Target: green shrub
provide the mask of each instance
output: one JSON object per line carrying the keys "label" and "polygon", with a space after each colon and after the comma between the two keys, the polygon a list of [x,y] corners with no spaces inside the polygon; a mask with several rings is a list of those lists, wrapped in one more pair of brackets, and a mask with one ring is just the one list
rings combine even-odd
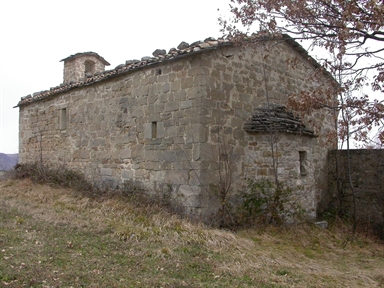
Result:
{"label": "green shrub", "polygon": [[263,179],[258,180],[248,179],[245,193],[242,193],[243,202],[240,208],[243,220],[249,223],[255,223],[265,225],[281,225],[289,221],[292,221],[293,217],[301,210],[297,203],[292,203],[291,198],[293,192],[291,188],[281,183],[277,185],[264,177]]}

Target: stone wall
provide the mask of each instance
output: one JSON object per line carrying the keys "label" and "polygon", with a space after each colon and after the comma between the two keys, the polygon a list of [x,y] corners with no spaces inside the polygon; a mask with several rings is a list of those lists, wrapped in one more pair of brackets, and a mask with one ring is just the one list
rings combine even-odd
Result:
{"label": "stone wall", "polygon": [[[209,137],[207,143],[201,143],[201,149],[205,151],[206,159],[211,159],[220,151],[225,150],[230,154],[233,192],[244,189],[246,178],[256,178],[265,177],[273,179],[273,172],[272,157],[270,141],[271,137],[276,138],[277,149],[275,156],[277,162],[279,179],[294,188],[301,187],[295,191],[295,196],[311,216],[315,216],[318,203],[327,187],[327,149],[336,145],[326,141],[328,132],[334,131],[333,117],[326,110],[317,112],[316,116],[306,117],[303,121],[310,127],[316,130],[317,137],[313,138],[304,136],[281,133],[274,135],[259,133],[249,133],[243,130],[243,126],[251,117],[257,107],[265,106],[268,102],[286,105],[288,95],[310,90],[309,85],[319,85],[307,82],[315,72],[313,68],[308,62],[299,61],[294,69],[289,64],[292,59],[297,56],[292,49],[283,43],[279,45],[274,44],[269,45],[261,45],[255,48],[249,47],[226,47],[215,53],[206,61],[213,61],[208,73],[207,94],[203,111],[203,124],[209,128]],[[215,166],[202,167],[202,171],[207,183],[218,178]],[[301,175],[299,151],[305,151],[307,155],[307,171],[306,175]],[[319,83],[323,80],[326,84],[325,79],[318,79]]]}
{"label": "stone wall", "polygon": [[[34,104],[20,107],[20,162],[39,161],[41,144],[43,162],[62,163],[82,171],[93,181],[116,187],[125,181],[133,179],[149,189],[157,189],[165,183],[174,185],[175,192],[183,191],[183,202],[188,207],[201,207],[196,201],[193,179],[194,171],[199,169],[198,143],[207,141],[207,129],[203,127],[200,120],[201,108],[203,104],[201,100],[205,94],[205,90],[201,87],[199,75],[192,72],[195,67],[188,59],[127,74],[111,80],[63,93],[51,99],[44,100]],[[64,109],[68,124],[66,129],[60,129],[60,116]],[[156,125],[156,137],[152,136],[152,125]]]}
{"label": "stone wall", "polygon": [[[384,223],[384,150],[371,149],[371,150],[356,149],[350,151],[351,175],[356,197],[356,203],[357,217],[359,222],[367,223]],[[339,204],[344,214],[349,215],[353,215],[353,203],[352,192],[349,181],[348,172],[347,150],[342,150],[336,151],[334,150],[329,152],[329,193],[327,198],[325,198],[324,208],[336,208]],[[337,176],[336,163],[338,161],[339,173]],[[344,197],[338,197],[341,193]],[[339,179],[339,186],[336,184]]]}
{"label": "stone wall", "polygon": [[[90,85],[77,88],[20,107],[20,163],[39,161],[40,155],[46,163],[62,163],[85,173],[92,181],[114,187],[121,186],[124,182],[132,180],[153,191],[169,187],[187,209],[187,213],[201,217],[209,217],[218,201],[210,189],[211,185],[220,183],[221,161],[228,159],[231,169],[232,191],[242,189],[246,177],[271,177],[272,161],[268,135],[246,133],[243,129],[244,123],[250,119],[254,110],[268,102],[286,104],[288,94],[312,89],[312,85],[324,85],[328,80],[321,76],[316,83],[308,83],[308,78],[315,73],[313,66],[304,59],[299,60],[294,69],[288,64],[290,57],[301,57],[284,43],[267,46],[262,45],[257,48],[228,46],[150,66]],[[325,142],[325,135],[333,129],[333,121],[326,111],[320,111],[312,117],[304,119],[307,124],[311,120],[318,137],[313,138],[299,135],[280,134],[276,158],[279,164],[280,179],[304,187],[297,195],[311,215],[315,214],[316,206],[326,185],[326,152],[333,144]],[[306,175],[301,175],[299,151],[306,151],[308,163]]]}

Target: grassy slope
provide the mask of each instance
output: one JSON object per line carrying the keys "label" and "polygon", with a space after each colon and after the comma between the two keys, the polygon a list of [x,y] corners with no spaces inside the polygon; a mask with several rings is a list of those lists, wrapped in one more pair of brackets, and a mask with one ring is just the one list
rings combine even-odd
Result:
{"label": "grassy slope", "polygon": [[282,229],[271,228],[262,232],[247,230],[236,233],[206,228],[164,213],[157,206],[139,207],[126,200],[111,198],[98,201],[92,200],[65,189],[56,189],[46,186],[34,184],[27,180],[0,180],[0,283],[7,287],[218,287],[384,287],[384,245],[362,237],[351,240],[349,234],[341,228],[325,230],[307,225]]}

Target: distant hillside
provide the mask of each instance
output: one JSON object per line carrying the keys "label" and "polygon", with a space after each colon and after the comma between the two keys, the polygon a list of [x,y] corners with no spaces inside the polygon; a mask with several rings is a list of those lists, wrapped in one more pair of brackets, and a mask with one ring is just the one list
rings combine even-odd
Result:
{"label": "distant hillside", "polygon": [[8,154],[0,153],[0,171],[3,170],[9,170],[13,168],[18,162],[18,154]]}

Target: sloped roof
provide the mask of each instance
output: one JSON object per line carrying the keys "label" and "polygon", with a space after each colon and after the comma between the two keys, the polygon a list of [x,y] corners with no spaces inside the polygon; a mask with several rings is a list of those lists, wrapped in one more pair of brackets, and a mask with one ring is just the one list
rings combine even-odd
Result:
{"label": "sloped roof", "polygon": [[300,117],[287,110],[285,106],[273,104],[268,107],[258,108],[255,112],[251,118],[251,120],[245,123],[243,129],[250,133],[258,133],[269,132],[267,133],[281,132],[297,134],[303,135],[310,136],[314,137],[314,132],[306,127],[301,121]]}
{"label": "sloped roof", "polygon": [[83,56],[90,55],[94,56],[100,60],[104,65],[108,66],[111,64],[108,62],[102,57],[96,53],[94,52],[81,52],[83,53],[78,53],[71,55],[68,57],[61,60],[60,61],[60,62],[64,61],[64,62],[68,60],[77,58]]}
{"label": "sloped roof", "polygon": [[[153,57],[142,57],[141,60],[129,60],[124,64],[118,65],[115,69],[109,70],[96,74],[81,81],[74,83],[62,84],[59,86],[51,88],[52,89],[38,92],[22,97],[16,107],[22,106],[40,100],[80,87],[91,85],[98,82],[115,77],[128,72],[133,71],[152,65],[171,60],[177,59],[211,50],[217,49],[223,46],[227,46],[236,45],[229,40],[221,38],[217,39],[210,37],[202,41],[197,41],[190,44],[182,41],[177,48],[171,48],[167,54],[165,50],[156,49],[153,54]],[[283,37],[274,40],[282,40],[286,42],[317,69],[320,65],[315,59],[308,55],[307,51],[298,43],[288,35],[283,35]],[[72,55],[62,60],[63,61],[74,57],[78,57],[87,53],[93,53],[102,59],[105,59],[93,52],[85,52]],[[249,38],[253,41],[269,41],[274,39],[265,37],[263,38]]]}

